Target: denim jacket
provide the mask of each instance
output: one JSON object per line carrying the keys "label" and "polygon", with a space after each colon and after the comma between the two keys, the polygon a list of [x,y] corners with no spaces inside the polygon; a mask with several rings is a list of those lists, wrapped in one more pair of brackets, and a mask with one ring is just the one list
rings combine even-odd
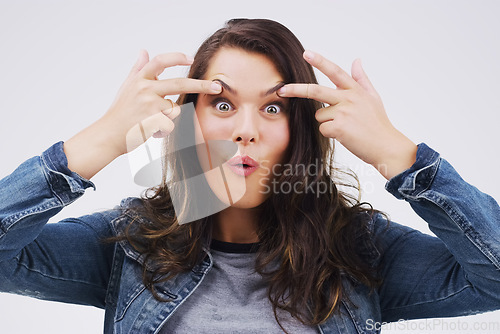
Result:
{"label": "denim jacket", "polygon": [[[32,158],[22,164],[10,175],[0,181],[0,291],[25,295],[48,300],[96,306],[105,309],[104,333],[157,333],[179,306],[202,282],[213,263],[210,251],[206,248],[204,260],[192,270],[156,286],[157,292],[173,300],[169,302],[158,302],[142,283],[142,269],[143,257],[126,242],[116,244],[102,242],[103,238],[116,235],[131,219],[126,210],[136,199],[126,199],[118,208],[77,218],[70,218],[54,224],[46,224],[51,217],[81,196],[93,183],[69,171],[61,142],[52,146],[40,156]],[[500,308],[500,208],[495,200],[464,181],[448,162],[424,144],[419,144],[416,162],[412,167],[388,181],[386,188],[393,195],[410,203],[415,212],[428,222],[430,228],[438,238],[426,235],[408,227],[394,223],[389,224],[380,216],[375,216],[370,223],[372,235],[377,240],[376,261],[383,279],[382,285],[371,293],[367,287],[346,278],[343,282],[346,298],[341,300],[340,309],[317,328],[320,333],[379,333],[381,323],[409,319],[468,315]]]}

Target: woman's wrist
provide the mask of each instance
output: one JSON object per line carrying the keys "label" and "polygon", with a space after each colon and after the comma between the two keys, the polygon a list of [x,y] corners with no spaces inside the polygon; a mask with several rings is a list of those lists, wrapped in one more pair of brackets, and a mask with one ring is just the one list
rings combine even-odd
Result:
{"label": "woman's wrist", "polygon": [[389,144],[381,155],[381,159],[372,165],[388,180],[404,171],[412,166],[416,162],[417,145],[401,133],[400,134],[402,138],[394,141]]}
{"label": "woman's wrist", "polygon": [[72,171],[87,179],[89,179],[119,156],[125,153],[121,146],[125,146],[123,137],[118,134],[114,128],[111,120],[105,116],[100,119],[71,138],[64,143],[64,149],[68,162],[68,168]]}

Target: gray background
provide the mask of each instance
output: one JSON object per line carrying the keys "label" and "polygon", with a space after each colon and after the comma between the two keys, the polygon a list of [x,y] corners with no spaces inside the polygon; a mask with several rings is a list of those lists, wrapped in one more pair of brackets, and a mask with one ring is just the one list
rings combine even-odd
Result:
{"label": "gray background", "polygon": [[[0,124],[0,176],[4,177],[26,158],[37,155],[56,141],[67,139],[102,115],[107,109],[141,49],[146,48],[152,56],[159,53],[177,51],[193,54],[202,41],[232,17],[270,18],[280,21],[292,30],[307,48],[320,52],[347,70],[355,58],[361,58],[367,73],[383,99],[390,118],[395,126],[417,143],[424,141],[442,154],[471,183],[499,200],[498,163],[500,91],[499,3],[494,1],[250,1],[240,3],[226,1],[208,2],[178,1],[85,1],[18,1],[13,5],[4,0],[0,5],[0,110],[2,117]],[[0,333],[94,333],[102,331],[103,312],[94,308],[39,301],[0,293]],[[99,190],[89,191],[76,203],[62,211],[54,220],[115,206],[124,196],[137,196],[143,189],[133,184],[126,157],[121,157],[107,167],[93,179]],[[389,214],[394,220],[428,232],[426,224],[414,214],[406,203],[398,201],[384,191],[384,178],[339,147],[337,160],[358,172],[363,184],[363,199]],[[491,333],[500,331],[499,311],[478,316],[440,321],[417,321],[390,326],[384,333],[412,333],[449,332],[454,328],[461,328],[460,333]],[[168,69],[166,76],[185,75],[186,69]],[[321,82],[327,84],[324,76],[319,75]]]}

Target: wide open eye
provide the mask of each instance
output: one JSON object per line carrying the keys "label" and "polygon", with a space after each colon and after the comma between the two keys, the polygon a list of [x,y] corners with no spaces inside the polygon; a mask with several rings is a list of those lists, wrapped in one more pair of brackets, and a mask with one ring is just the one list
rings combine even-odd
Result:
{"label": "wide open eye", "polygon": [[223,101],[216,103],[215,108],[220,112],[224,112],[222,113],[230,112],[232,109],[231,105],[228,103]]}
{"label": "wide open eye", "polygon": [[281,112],[281,107],[275,104],[271,105],[270,105],[265,108],[265,112],[271,115],[273,115],[277,114]]}

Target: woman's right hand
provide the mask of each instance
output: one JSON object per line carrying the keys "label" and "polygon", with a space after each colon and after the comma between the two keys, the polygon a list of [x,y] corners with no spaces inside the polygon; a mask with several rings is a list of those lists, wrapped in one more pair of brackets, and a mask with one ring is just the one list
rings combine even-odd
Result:
{"label": "woman's right hand", "polygon": [[179,65],[190,66],[193,60],[181,53],[170,53],[158,55],[149,61],[148,53],[142,50],[138,60],[120,89],[106,115],[64,143],[64,148],[68,161],[68,166],[71,170],[88,179],[120,155],[130,152],[151,136],[160,137],[166,136],[173,130],[174,124],[172,120],[179,115],[180,107],[165,99],[164,96],[191,93],[218,94],[223,90],[220,85],[211,81],[185,78],[177,78],[160,80],[156,79],[166,68]]}
{"label": "woman's right hand", "polygon": [[115,140],[118,152],[122,154],[129,152],[144,142],[142,131],[147,138],[156,133],[155,137],[163,137],[169,134],[173,129],[173,119],[179,115],[180,107],[163,98],[167,95],[174,95],[186,93],[194,93],[217,94],[221,92],[221,86],[213,81],[184,78],[177,78],[161,80],[156,79],[166,68],[179,65],[191,65],[192,59],[181,53],[170,53],[158,55],[149,62],[147,52],[142,50],[138,60],[120,89],[116,98],[109,110],[104,116],[114,125],[113,129],[116,134]]}

